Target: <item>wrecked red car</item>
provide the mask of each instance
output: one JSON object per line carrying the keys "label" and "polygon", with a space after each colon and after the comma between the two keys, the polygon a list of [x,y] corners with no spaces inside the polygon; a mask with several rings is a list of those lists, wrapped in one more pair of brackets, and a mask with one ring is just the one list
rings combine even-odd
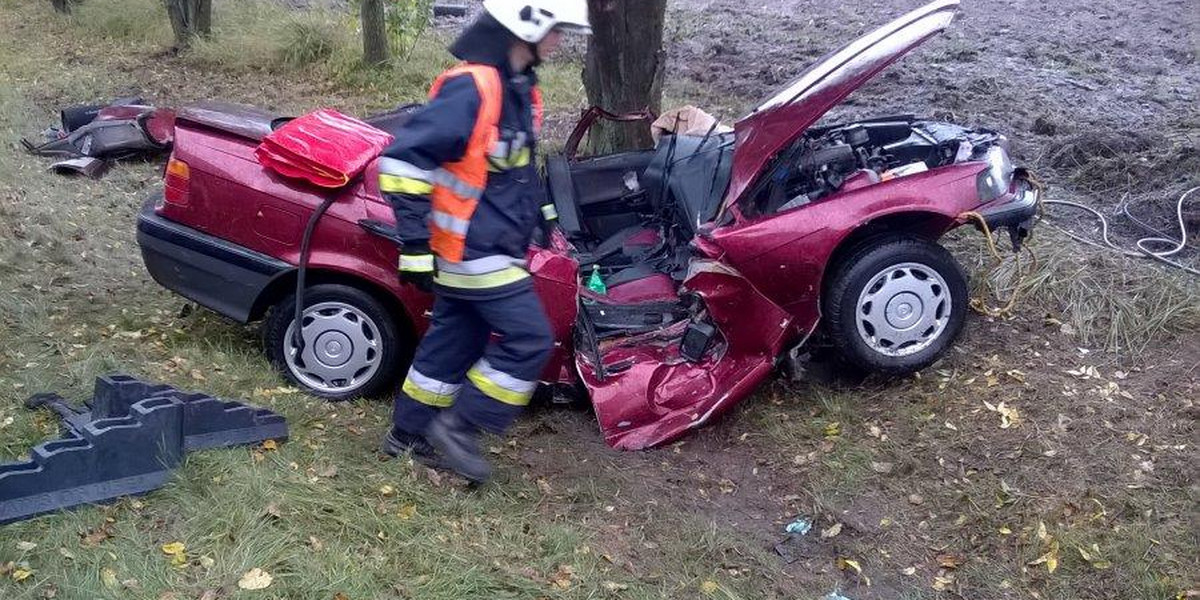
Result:
{"label": "wrecked red car", "polygon": [[[576,159],[572,148],[547,162],[546,182],[560,215],[561,229],[532,249],[527,260],[559,340],[543,381],[585,389],[610,446],[635,450],[674,440],[744,400],[779,364],[819,333],[851,362],[867,369],[901,374],[927,367],[948,350],[963,325],[969,301],[965,275],[937,239],[966,221],[964,213],[978,211],[993,228],[1009,228],[1015,243],[1030,233],[1039,193],[1008,157],[1006,138],[996,132],[901,116],[814,127],[828,110],[895,60],[952,23],[958,0],[938,0],[904,16],[826,56],[736,124],[733,133],[665,136],[655,149]],[[431,298],[396,279],[397,245],[388,236],[393,212],[378,194],[375,165],[342,189],[328,191],[278,176],[255,161],[254,148],[278,123],[277,115],[244,107],[208,105],[180,110],[163,194],[149,202],[140,216],[137,234],[147,268],[159,283],[238,322],[262,320],[268,354],[292,381],[320,396],[341,399],[384,392],[403,374],[405,357],[425,328]],[[312,235],[299,353],[293,339],[296,276],[306,222],[319,205],[333,199]],[[596,272],[608,289],[600,294],[585,285]],[[366,120],[383,130],[401,114]]]}

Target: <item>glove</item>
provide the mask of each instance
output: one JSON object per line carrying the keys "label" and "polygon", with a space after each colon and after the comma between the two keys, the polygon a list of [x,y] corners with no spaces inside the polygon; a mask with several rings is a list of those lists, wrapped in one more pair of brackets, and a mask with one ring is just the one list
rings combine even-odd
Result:
{"label": "glove", "polygon": [[433,280],[435,275],[434,258],[426,245],[406,245],[401,249],[399,265],[399,277],[402,283],[412,285],[425,292],[431,292],[433,288]]}

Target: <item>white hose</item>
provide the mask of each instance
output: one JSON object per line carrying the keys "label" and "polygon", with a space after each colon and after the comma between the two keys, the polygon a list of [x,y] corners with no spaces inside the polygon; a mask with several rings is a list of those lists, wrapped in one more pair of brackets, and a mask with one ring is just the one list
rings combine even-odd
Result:
{"label": "white hose", "polygon": [[[1044,200],[1044,204],[1065,206],[1089,212],[1101,222],[1101,238],[1105,245],[1075,234],[1061,227],[1055,227],[1077,241],[1102,249],[1115,251],[1125,256],[1138,258],[1149,257],[1196,276],[1200,276],[1200,270],[1170,259],[1187,247],[1188,234],[1183,215],[1183,206],[1189,196],[1200,190],[1199,185],[1184,192],[1179,199],[1176,210],[1180,232],[1179,239],[1167,237],[1147,237],[1135,241],[1136,251],[1117,246],[1109,237],[1109,222],[1105,216],[1091,207],[1073,202],[1057,200]],[[1173,247],[1167,250],[1155,251],[1149,248],[1153,245],[1172,245]]]}

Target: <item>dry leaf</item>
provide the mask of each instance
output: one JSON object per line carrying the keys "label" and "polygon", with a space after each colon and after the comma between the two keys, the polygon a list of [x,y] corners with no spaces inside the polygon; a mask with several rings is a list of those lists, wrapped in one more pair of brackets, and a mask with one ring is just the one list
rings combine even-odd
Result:
{"label": "dry leaf", "polygon": [[264,510],[264,514],[269,517],[276,519],[281,519],[282,515],[278,505],[276,502],[270,502]]}
{"label": "dry leaf", "polygon": [[614,582],[610,581],[604,581],[601,586],[607,591],[612,592],[625,591],[628,587],[627,585]]}
{"label": "dry leaf", "polygon": [[173,556],[184,553],[186,548],[184,543],[179,542],[173,542],[161,546],[161,551],[168,556]]}
{"label": "dry leaf", "polygon": [[265,451],[272,451],[277,450],[278,446],[277,442],[273,439],[265,440],[261,445],[261,449]]}
{"label": "dry leaf", "polygon": [[310,536],[308,539],[307,544],[313,551],[321,551],[323,548],[323,544],[318,538],[314,536]]}
{"label": "dry leaf", "polygon": [[832,538],[837,536],[841,533],[843,526],[841,523],[835,523],[835,524],[826,529],[821,532],[820,537],[824,539]]}
{"label": "dry leaf", "polygon": [[107,526],[91,530],[91,531],[82,537],[81,543],[86,547],[90,547],[98,545],[111,537]]}
{"label": "dry leaf", "polygon": [[17,568],[12,571],[11,576],[14,581],[20,582],[28,578],[35,572],[31,569],[21,568]]}
{"label": "dry leaf", "polygon": [[909,503],[916,505],[920,505],[924,503],[924,499],[921,495],[913,493],[915,494],[911,494],[908,498]]}
{"label": "dry leaf", "polygon": [[219,591],[214,589],[208,589],[200,596],[199,600],[216,600],[219,596]]}
{"label": "dry leaf", "polygon": [[939,554],[936,558],[939,567],[952,570],[958,568],[964,562],[962,558],[958,556],[950,554]]}
{"label": "dry leaf", "polygon": [[545,478],[539,478],[535,481],[540,492],[544,495],[549,495],[553,494],[551,486]]}
{"label": "dry leaf", "polygon": [[398,509],[397,513],[400,519],[404,520],[408,520],[415,516],[417,512],[417,506],[414,504],[405,504]]}
{"label": "dry leaf", "polygon": [[215,560],[208,556],[201,556],[198,560],[200,566],[206,569],[211,569],[215,564]]}
{"label": "dry leaf", "polygon": [[349,598],[346,594],[342,592],[339,592],[334,595],[333,600],[350,600]]}
{"label": "dry leaf", "polygon": [[395,488],[390,485],[383,485],[379,490],[380,494],[385,497],[392,497],[395,493]]}
{"label": "dry leaf", "polygon": [[910,576],[914,576],[916,572],[916,568],[914,567],[909,567],[907,568],[906,568],[901,571],[903,575]]}
{"label": "dry leaf", "polygon": [[101,580],[106,587],[117,587],[118,583],[116,573],[112,568],[106,567],[101,569],[100,574]]}
{"label": "dry leaf", "polygon": [[38,546],[36,543],[25,541],[18,541],[16,545],[17,549],[23,551],[29,551],[34,549]]}
{"label": "dry leaf", "polygon": [[237,584],[240,589],[249,590],[257,590],[264,589],[272,584],[273,580],[271,575],[265,571],[259,568],[254,568],[247,572],[239,579]]}
{"label": "dry leaf", "polygon": [[840,422],[834,422],[829,424],[824,427],[824,433],[825,437],[830,438],[840,436],[841,430],[841,426]]}
{"label": "dry leaf", "polygon": [[711,595],[715,593],[719,588],[719,584],[714,581],[710,580],[706,580],[700,585],[700,589],[703,593],[707,595]]}
{"label": "dry leaf", "polygon": [[574,574],[574,570],[572,566],[563,564],[559,566],[555,574],[551,577],[549,581],[555,588],[565,590],[570,588],[572,584],[572,577]]}
{"label": "dry leaf", "polygon": [[954,576],[951,574],[947,574],[942,576],[936,576],[930,586],[935,590],[940,591],[944,591],[952,585],[954,581]]}
{"label": "dry leaf", "polygon": [[892,472],[894,468],[893,463],[889,462],[871,462],[871,469],[875,472],[881,474],[888,474]]}

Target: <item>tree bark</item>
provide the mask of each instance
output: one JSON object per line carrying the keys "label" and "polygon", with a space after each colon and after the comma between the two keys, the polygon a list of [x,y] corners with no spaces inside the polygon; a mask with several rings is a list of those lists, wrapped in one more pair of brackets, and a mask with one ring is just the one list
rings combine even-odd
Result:
{"label": "tree bark", "polygon": [[364,60],[368,65],[379,65],[385,63],[390,59],[390,51],[384,10],[384,0],[361,0],[361,20],[363,36]]}
{"label": "tree bark", "polygon": [[211,0],[164,0],[175,39],[175,49],[182,49],[188,47],[193,37],[210,35],[211,29]]}
{"label": "tree bark", "polygon": [[[665,71],[666,57],[662,47],[666,0],[589,0],[590,17],[594,33],[589,42],[583,77],[590,103],[615,113],[622,113],[648,109],[657,114],[661,111],[662,87]],[[590,145],[594,154],[651,147],[653,143],[647,122],[617,123],[601,121],[592,129]]]}

